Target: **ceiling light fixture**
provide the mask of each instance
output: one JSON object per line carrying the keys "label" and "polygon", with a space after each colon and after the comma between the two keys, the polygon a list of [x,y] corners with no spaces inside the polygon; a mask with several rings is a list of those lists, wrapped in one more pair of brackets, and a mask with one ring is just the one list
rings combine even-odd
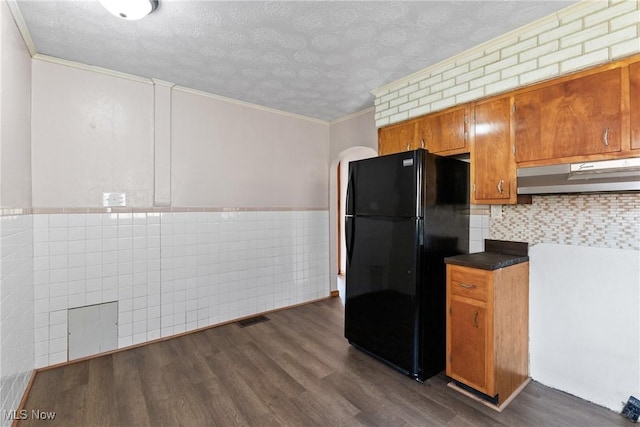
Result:
{"label": "ceiling light fixture", "polygon": [[137,20],[143,18],[157,8],[158,4],[158,0],[99,0],[102,5],[112,14],[120,18],[128,20]]}

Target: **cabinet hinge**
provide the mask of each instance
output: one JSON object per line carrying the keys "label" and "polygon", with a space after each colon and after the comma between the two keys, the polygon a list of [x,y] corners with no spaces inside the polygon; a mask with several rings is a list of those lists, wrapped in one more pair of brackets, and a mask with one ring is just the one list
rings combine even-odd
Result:
{"label": "cabinet hinge", "polygon": [[515,113],[516,111],[516,104],[514,104],[516,103],[512,104],[512,112]]}
{"label": "cabinet hinge", "polygon": [[476,190],[476,185],[474,182],[473,187],[473,191],[475,194]]}
{"label": "cabinet hinge", "polygon": [[469,132],[465,131],[463,137],[466,142],[467,138],[468,133]]}
{"label": "cabinet hinge", "polygon": [[514,144],[512,147],[512,152],[514,156],[516,153],[516,147]]}
{"label": "cabinet hinge", "polygon": [[464,116],[464,124],[466,125],[468,122],[468,118],[466,114]]}

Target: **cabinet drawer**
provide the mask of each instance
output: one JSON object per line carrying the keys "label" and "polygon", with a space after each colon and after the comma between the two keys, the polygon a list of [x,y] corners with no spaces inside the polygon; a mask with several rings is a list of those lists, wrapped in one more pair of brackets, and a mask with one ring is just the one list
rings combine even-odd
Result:
{"label": "cabinet drawer", "polygon": [[487,283],[488,281],[486,272],[483,270],[460,267],[453,267],[451,270],[450,293],[454,295],[458,295],[479,300],[486,301],[487,299]]}

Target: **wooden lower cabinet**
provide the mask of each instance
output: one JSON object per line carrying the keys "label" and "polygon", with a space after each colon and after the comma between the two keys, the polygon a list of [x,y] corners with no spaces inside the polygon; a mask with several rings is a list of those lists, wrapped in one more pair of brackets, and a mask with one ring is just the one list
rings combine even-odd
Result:
{"label": "wooden lower cabinet", "polygon": [[447,264],[447,353],[446,374],[454,380],[483,394],[486,399],[499,406],[503,403],[522,385],[528,380],[528,279],[529,263],[526,262],[495,270],[485,270],[455,265]]}
{"label": "wooden lower cabinet", "polygon": [[450,325],[451,329],[451,345],[450,358],[451,372],[463,379],[465,384],[486,394],[491,394],[487,374],[488,332],[486,303],[474,300],[464,301],[453,299],[450,306],[452,312]]}

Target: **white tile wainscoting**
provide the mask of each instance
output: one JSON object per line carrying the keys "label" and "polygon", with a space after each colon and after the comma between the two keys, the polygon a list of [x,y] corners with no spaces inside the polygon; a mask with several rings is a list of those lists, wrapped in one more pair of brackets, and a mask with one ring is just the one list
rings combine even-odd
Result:
{"label": "white tile wainscoting", "polygon": [[269,210],[265,211],[76,213],[33,214],[33,247],[35,327],[35,367],[39,368],[67,361],[67,309],[118,301],[118,348],[124,347],[307,301],[329,296],[328,249],[328,212],[314,210]]}
{"label": "white tile wainscoting", "polygon": [[[32,215],[15,214],[0,216],[0,314],[2,333],[2,341],[0,345],[1,368],[0,401],[2,410],[18,408],[20,401],[29,381],[34,365],[34,309]],[[3,415],[0,425],[9,425],[10,421]]]}

